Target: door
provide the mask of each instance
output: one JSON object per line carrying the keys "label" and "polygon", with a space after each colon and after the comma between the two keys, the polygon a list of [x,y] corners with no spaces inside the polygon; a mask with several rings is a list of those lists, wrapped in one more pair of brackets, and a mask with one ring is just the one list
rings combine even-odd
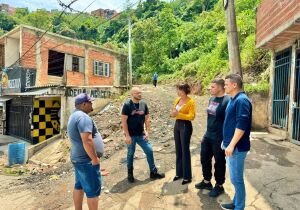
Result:
{"label": "door", "polygon": [[292,113],[292,141],[295,143],[300,145],[300,50],[298,50],[296,54],[296,60],[295,79],[295,83],[293,104]]}
{"label": "door", "polygon": [[285,130],[287,130],[288,115],[289,97],[290,92],[289,89],[289,80],[291,64],[291,49],[287,49],[287,50],[277,53],[275,57],[274,82],[273,80],[272,106],[272,126],[275,127]]}
{"label": "door", "polygon": [[33,100],[32,97],[17,97],[19,98],[14,98],[11,100],[7,102],[7,134],[10,135],[26,140],[32,143],[31,130],[31,116],[33,104]]}

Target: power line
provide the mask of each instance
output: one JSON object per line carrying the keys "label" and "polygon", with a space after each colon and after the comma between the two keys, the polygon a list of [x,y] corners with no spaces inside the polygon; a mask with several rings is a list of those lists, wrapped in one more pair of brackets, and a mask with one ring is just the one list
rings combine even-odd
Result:
{"label": "power line", "polygon": [[[84,13],[84,11],[88,9],[96,0],[94,0],[94,1],[90,3],[87,7],[72,19],[71,20],[70,22],[69,20],[69,24],[79,17],[80,15]],[[63,45],[69,42],[69,40],[66,41],[61,43],[56,45],[57,46],[52,47],[40,52],[40,53],[55,49],[58,47]],[[121,11],[120,13],[108,19],[101,23],[102,24],[104,24],[109,21],[115,18],[121,14]],[[34,53],[33,55],[29,56],[25,57],[27,58],[30,58],[35,56],[38,54]],[[131,8],[136,4],[139,2],[137,2],[130,5],[130,9]],[[49,40],[45,41],[47,42],[41,43],[43,44],[47,43]],[[42,60],[43,63],[46,60]],[[99,24],[98,27],[100,26]]]}
{"label": "power line", "polygon": [[[74,18],[69,21],[69,25],[72,22],[82,14],[84,13],[84,11],[88,9],[96,0],[95,0],[89,4],[84,10],[77,14]],[[40,41],[42,37],[39,39],[38,39],[30,49],[26,51],[26,53],[21,56],[18,60],[8,67],[9,68],[10,68],[24,57],[27,52],[28,54],[29,50],[30,50],[36,45],[38,41]],[[49,50],[54,49],[68,42],[68,41],[64,42],[63,42],[53,47],[40,52],[39,54],[43,52],[45,52]],[[28,56],[26,56],[26,59],[31,58],[37,55],[37,53],[33,53],[32,55]],[[49,41],[50,41],[50,39],[46,41],[41,43],[42,44],[40,45],[45,44]],[[48,30],[43,33],[43,37],[48,31]],[[73,2],[78,1],[76,0]],[[41,61],[44,62],[44,60]]]}
{"label": "power line", "polygon": [[[49,27],[38,39],[24,54],[11,65],[7,68],[9,68],[13,66],[20,61],[21,61],[22,58],[37,44],[42,38],[50,29],[52,27]],[[67,8],[70,8],[72,4],[76,2],[77,1],[79,0],[72,0],[64,9],[60,14],[58,18],[60,19],[65,12]]]}
{"label": "power line", "polygon": [[[96,0],[92,1],[87,7],[72,19],[69,21],[69,25],[72,22],[82,14],[84,13],[84,11],[88,9]],[[25,55],[26,54],[36,45],[38,41],[40,41],[42,37],[39,38],[31,48],[24,53],[16,62],[9,67],[7,68],[9,68],[22,59]],[[51,48],[49,48],[45,50],[40,52],[39,54],[40,54],[49,50],[52,50],[69,42],[69,40],[66,41],[61,43]],[[108,19],[101,23],[102,24],[104,24],[109,21],[119,16],[123,12],[121,12],[116,15]],[[30,58],[36,56],[37,54],[38,53],[34,53],[30,56],[25,57],[28,58]],[[137,2],[132,4],[131,3],[130,7],[126,7],[128,8],[126,9],[131,8],[139,2]],[[48,30],[44,32],[42,36],[44,36],[49,30],[48,28]],[[41,43],[41,45],[47,43],[50,39],[45,42]],[[41,61],[41,62],[45,62],[46,60],[46,58]],[[77,1],[78,0],[73,0],[71,3],[73,2],[73,3]],[[60,19],[62,15],[62,12],[59,17]],[[63,12],[67,9],[66,7]],[[70,3],[68,9],[69,8],[71,4]]]}

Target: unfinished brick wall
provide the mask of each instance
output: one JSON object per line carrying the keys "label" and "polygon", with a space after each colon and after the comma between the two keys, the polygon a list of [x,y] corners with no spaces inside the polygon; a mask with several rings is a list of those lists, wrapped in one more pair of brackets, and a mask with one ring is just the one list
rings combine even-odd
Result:
{"label": "unfinished brick wall", "polygon": [[[114,79],[115,60],[114,56],[107,54],[103,52],[99,52],[92,50],[90,50],[88,54],[89,56],[89,62],[88,67],[89,75],[88,84],[97,86],[98,85],[113,85]],[[94,60],[106,62],[104,63],[110,63],[110,77],[106,77],[94,75],[93,70],[93,64]]]}
{"label": "unfinished brick wall", "polygon": [[256,43],[258,44],[260,43],[266,38],[279,28],[283,26],[288,22],[294,19],[295,16],[300,13],[300,0],[263,0],[259,7],[257,9],[257,14],[256,19],[257,23],[256,32]]}
{"label": "unfinished brick wall", "polygon": [[[64,40],[57,40],[54,38],[44,36],[40,41],[41,45],[40,52],[41,54],[39,62],[40,62],[40,71],[37,78],[40,86],[47,85],[48,83],[48,63],[49,49],[60,52],[74,55],[84,57],[84,53],[85,51],[83,47],[73,45],[68,43]],[[36,41],[37,39],[36,33],[27,29],[23,30],[22,47],[22,51],[23,55]],[[26,68],[32,68],[37,69],[36,60],[36,45],[23,57],[21,61],[21,65]],[[83,85],[84,81],[84,75],[76,72],[67,71],[67,84],[77,86]]]}
{"label": "unfinished brick wall", "polygon": [[[37,46],[33,47],[21,60],[21,65],[26,68],[32,68],[36,69],[40,66],[40,71],[37,75],[38,86],[48,85],[48,67],[49,49],[55,51],[67,54],[69,54],[81,57],[85,57],[85,48],[75,43],[71,40],[67,42],[65,39],[53,37],[54,36],[45,35],[40,41],[41,45],[40,52],[40,56],[36,56],[36,52]],[[107,85],[113,85],[114,81],[115,56],[109,53],[102,51],[102,52],[95,50],[90,49],[88,52],[88,66],[84,66],[88,69],[88,85],[94,86]],[[37,38],[37,32],[24,28],[22,34],[22,53],[24,53],[36,42]],[[69,70],[65,72],[66,80],[66,85],[71,86],[80,86],[84,85],[84,81],[85,75],[79,72],[74,72]],[[93,74],[93,60],[102,61],[106,63],[110,63],[110,77],[97,76]],[[39,62],[39,65],[35,62]]]}
{"label": "unfinished brick wall", "polygon": [[67,71],[67,86],[83,86],[84,84],[84,73],[69,71]]}
{"label": "unfinished brick wall", "polygon": [[[69,54],[84,57],[84,48],[82,47],[72,45],[67,43],[63,44],[66,41],[58,40],[58,41],[52,38],[52,40],[48,37],[42,39],[42,43],[41,50],[42,58],[41,79],[43,82],[43,84],[47,84],[48,81],[46,81],[48,76],[48,65],[49,49],[67,54]],[[66,75],[67,85],[78,86],[83,85],[84,81],[84,74],[79,73],[77,72],[73,72],[68,70]]]}
{"label": "unfinished brick wall", "polygon": [[32,68],[36,69],[36,48],[34,47],[32,47],[35,43],[37,39],[35,34],[26,31],[22,31],[22,43],[21,56],[20,65],[25,68]]}

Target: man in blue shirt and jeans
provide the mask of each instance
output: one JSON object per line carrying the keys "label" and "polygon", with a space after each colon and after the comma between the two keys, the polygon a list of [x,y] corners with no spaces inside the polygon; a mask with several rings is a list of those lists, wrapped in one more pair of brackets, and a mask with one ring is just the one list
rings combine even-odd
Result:
{"label": "man in blue shirt and jeans", "polygon": [[237,74],[231,74],[225,77],[225,92],[232,98],[228,105],[225,112],[225,118],[223,130],[223,143],[222,147],[225,151],[226,159],[227,164],[228,164],[231,181],[234,186],[235,190],[235,194],[232,203],[228,204],[221,204],[222,209],[228,209],[243,210],[245,207],[245,200],[246,196],[244,180],[244,165],[245,159],[247,154],[250,149],[250,133],[252,121],[252,105],[249,99],[243,91],[243,82],[241,76]]}
{"label": "man in blue shirt and jeans", "polygon": [[75,171],[75,183],[73,195],[74,204],[76,210],[82,209],[82,204],[84,193],[85,193],[87,198],[87,202],[89,210],[98,210],[98,198],[100,194],[101,190],[101,175],[107,175],[109,174],[104,172],[100,174],[100,164],[99,159],[97,156],[96,150],[93,139],[97,137],[92,135],[95,134],[97,130],[92,119],[87,114],[93,111],[92,103],[93,99],[85,93],[80,93],[75,99],[75,110],[71,115],[68,122],[68,126],[67,126],[69,138],[71,142],[71,161],[73,164]]}

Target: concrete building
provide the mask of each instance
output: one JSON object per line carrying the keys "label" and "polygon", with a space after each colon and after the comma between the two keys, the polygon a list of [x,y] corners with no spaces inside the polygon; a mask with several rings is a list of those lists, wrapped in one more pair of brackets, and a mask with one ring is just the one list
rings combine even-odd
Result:
{"label": "concrete building", "polygon": [[127,87],[127,56],[122,53],[100,47],[86,42],[73,39],[52,33],[48,33],[44,34],[44,31],[30,26],[21,25],[1,37],[0,38],[0,66],[2,67],[1,86],[1,95],[0,99],[3,109],[2,117],[4,133],[25,139],[33,143],[37,143],[45,140],[60,132],[66,128],[68,118],[74,108],[74,99],[80,92],[86,92],[96,99],[94,103],[95,110],[99,110],[109,102],[112,96]]}
{"label": "concrete building", "polygon": [[270,81],[271,79],[271,91],[269,120],[270,124],[269,129],[272,132],[285,137],[294,143],[300,145],[300,0],[263,0],[257,9],[256,48],[269,49],[272,53]]}
{"label": "concrete building", "polygon": [[118,14],[117,11],[108,9],[98,9],[93,11],[92,10],[91,14],[97,16],[102,17],[100,18],[108,19],[113,17]]}
{"label": "concrete building", "polygon": [[5,12],[9,14],[9,15],[13,15],[14,14],[16,9],[15,8],[10,6],[11,5],[6,4],[2,4],[4,3],[0,4],[0,12]]}

